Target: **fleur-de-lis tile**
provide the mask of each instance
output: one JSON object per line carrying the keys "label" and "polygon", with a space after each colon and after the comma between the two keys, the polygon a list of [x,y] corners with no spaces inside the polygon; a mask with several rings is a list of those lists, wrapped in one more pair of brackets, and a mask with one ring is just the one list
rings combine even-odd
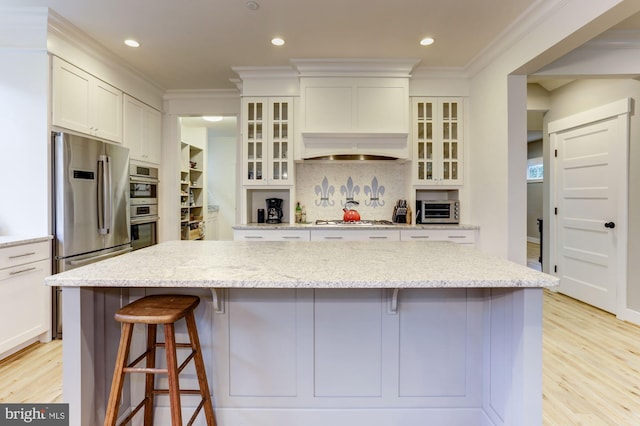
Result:
{"label": "fleur-de-lis tile", "polygon": [[340,189],[340,193],[346,198],[343,202],[341,199],[341,204],[344,205],[348,201],[353,201],[356,195],[358,195],[360,191],[359,185],[354,185],[351,175],[350,177],[349,175],[346,185],[342,185]]}
{"label": "fleur-de-lis tile", "polygon": [[384,206],[386,204],[382,198],[384,194],[385,190],[384,186],[379,185],[377,178],[374,176],[372,181],[371,186],[367,185],[364,186],[364,193],[370,198],[367,200],[365,200],[365,205],[375,208]]}
{"label": "fleur-de-lis tile", "polygon": [[325,175],[320,185],[315,185],[315,195],[321,197],[315,200],[315,205],[321,207],[327,207],[335,205],[335,200],[331,199],[335,191],[334,185],[330,185],[326,176]]}

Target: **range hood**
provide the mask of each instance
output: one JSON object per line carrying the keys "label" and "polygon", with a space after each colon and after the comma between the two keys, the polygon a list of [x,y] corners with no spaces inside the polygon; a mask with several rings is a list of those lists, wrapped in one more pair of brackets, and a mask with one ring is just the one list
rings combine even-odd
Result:
{"label": "range hood", "polygon": [[395,59],[391,60],[369,59],[347,60],[292,60],[300,73],[300,115],[297,119],[301,138],[299,159],[346,159],[350,160],[367,159],[387,159],[406,160],[410,158],[408,138],[410,126],[409,107],[409,79],[411,71],[418,61],[414,59],[406,60]]}
{"label": "range hood", "polygon": [[343,132],[339,133],[323,132],[315,132],[313,133],[302,133],[302,139],[304,150],[302,160],[339,160],[360,161],[365,160],[369,161],[376,160],[408,160],[409,154],[408,133],[385,133]]}

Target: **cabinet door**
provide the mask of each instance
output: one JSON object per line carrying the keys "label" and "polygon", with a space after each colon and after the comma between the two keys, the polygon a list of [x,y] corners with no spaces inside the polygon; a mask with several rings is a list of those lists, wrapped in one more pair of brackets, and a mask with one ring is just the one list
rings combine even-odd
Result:
{"label": "cabinet door", "polygon": [[293,106],[290,98],[269,98],[269,143],[267,151],[268,159],[268,184],[275,185],[281,184],[288,185],[292,185],[292,151],[293,145],[291,136],[293,132],[292,125]]}
{"label": "cabinet door", "polygon": [[76,67],[66,62],[54,57],[53,60],[53,68],[52,72],[53,76],[52,88],[53,92],[52,121],[53,125],[78,131],[87,134],[92,133],[89,111],[90,111],[90,89],[93,77]]}
{"label": "cabinet door", "polygon": [[292,155],[293,143],[293,104],[291,98],[246,98],[243,102],[243,120],[244,139],[243,154],[245,175],[243,183],[253,185],[292,185],[293,179]]}
{"label": "cabinet door", "polygon": [[244,154],[243,152],[245,174],[244,178],[245,184],[263,184],[266,178],[264,174],[265,162],[265,141],[266,99],[245,99],[243,108]]}
{"label": "cabinet door", "polygon": [[130,158],[136,160],[159,164],[160,160],[161,118],[160,112],[133,98],[125,94],[123,105],[123,142],[130,150]]}
{"label": "cabinet door", "polygon": [[445,185],[462,185],[462,147],[463,143],[462,126],[462,101],[458,98],[418,98],[413,100],[413,130],[414,152],[414,181],[418,184]]}
{"label": "cabinet door", "polygon": [[161,158],[161,151],[162,119],[161,112],[151,107],[145,107],[143,114],[143,149],[146,161],[157,164],[160,164]]}
{"label": "cabinet door", "polygon": [[44,285],[44,279],[50,272],[50,260],[44,260],[0,270],[0,321],[6,326],[0,327],[0,353],[5,352],[23,343],[48,331],[50,327],[51,317],[51,288]]}
{"label": "cabinet door", "polygon": [[106,83],[96,79],[91,87],[91,93],[90,100],[91,102],[90,117],[95,135],[116,142],[122,142],[122,92],[114,87]]}
{"label": "cabinet door", "polygon": [[124,96],[123,111],[123,144],[130,149],[130,158],[132,159],[144,161],[143,140],[143,116],[144,112],[142,103],[127,95]]}

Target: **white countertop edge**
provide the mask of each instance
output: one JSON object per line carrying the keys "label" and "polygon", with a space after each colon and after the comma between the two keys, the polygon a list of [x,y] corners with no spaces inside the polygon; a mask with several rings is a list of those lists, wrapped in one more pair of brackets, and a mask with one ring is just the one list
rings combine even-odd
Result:
{"label": "white countertop edge", "polygon": [[0,236],[0,248],[4,248],[22,245],[27,244],[35,243],[52,240],[53,236],[49,235],[47,236]]}
{"label": "white countertop edge", "polygon": [[238,230],[358,230],[385,229],[408,230],[418,229],[439,230],[479,230],[480,226],[465,224],[402,224],[382,225],[378,224],[374,225],[349,225],[345,224],[339,225],[316,225],[315,223],[299,224],[295,224],[283,223],[279,224],[259,223],[252,223],[244,225],[234,225],[231,229]]}
{"label": "white countertop edge", "polygon": [[109,288],[200,288],[223,289],[227,288],[240,289],[341,289],[381,289],[456,288],[544,288],[557,286],[558,282],[551,280],[542,282],[538,281],[533,282],[525,281],[476,281],[444,282],[440,281],[402,282],[395,283],[385,282],[350,282],[295,283],[283,282],[279,283],[245,282],[218,282],[214,283],[207,281],[186,281],[182,280],[170,282],[166,281],[161,283],[151,280],[147,282],[138,279],[134,282],[110,280],[108,281],[92,280],[57,279],[52,277],[46,278],[46,284],[50,286],[96,288],[100,287]]}

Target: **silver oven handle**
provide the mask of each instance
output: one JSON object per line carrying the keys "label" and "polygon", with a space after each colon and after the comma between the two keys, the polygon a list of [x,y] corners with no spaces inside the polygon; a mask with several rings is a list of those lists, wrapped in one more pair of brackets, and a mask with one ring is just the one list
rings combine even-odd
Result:
{"label": "silver oven handle", "polygon": [[144,217],[136,218],[132,218],[130,221],[131,225],[135,225],[149,223],[153,223],[158,221],[159,220],[159,216],[146,216]]}
{"label": "silver oven handle", "polygon": [[159,181],[158,179],[147,177],[139,176],[135,175],[131,175],[130,178],[130,182],[133,183],[157,184]]}

